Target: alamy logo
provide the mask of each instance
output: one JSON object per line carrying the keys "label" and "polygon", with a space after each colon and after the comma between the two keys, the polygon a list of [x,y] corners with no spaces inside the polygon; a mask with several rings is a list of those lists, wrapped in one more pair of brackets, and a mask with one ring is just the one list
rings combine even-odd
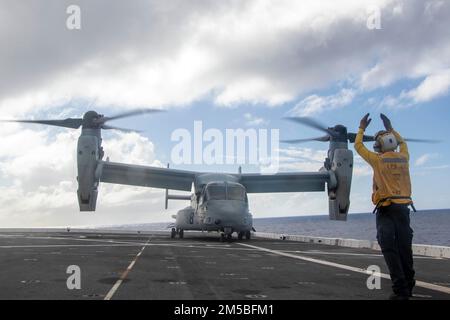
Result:
{"label": "alamy logo", "polygon": [[71,275],[67,278],[66,284],[68,289],[71,290],[77,289],[77,290],[81,289],[81,270],[79,266],[75,265],[71,265],[67,267],[66,273]]}
{"label": "alamy logo", "polygon": [[366,20],[366,25],[369,30],[380,30],[381,28],[381,9],[377,6],[369,6],[366,11],[368,15],[367,22]]}
{"label": "alamy logo", "polygon": [[71,5],[67,7],[66,12],[69,15],[66,20],[66,25],[67,29],[72,30],[80,30],[81,28],[81,10],[79,6],[77,5]]}
{"label": "alamy logo", "polygon": [[211,128],[204,130],[202,121],[194,121],[193,137],[188,129],[181,128],[174,130],[171,135],[171,141],[176,143],[171,152],[171,161],[175,164],[204,164],[211,165],[215,164],[219,165],[226,164],[230,165],[235,164],[241,165],[246,164],[259,166],[261,170],[267,173],[274,173],[278,172],[279,164],[279,129],[243,129],[226,129],[224,134],[219,129]]}
{"label": "alamy logo", "polygon": [[366,272],[371,275],[367,278],[366,284],[368,289],[371,290],[377,289],[381,289],[381,271],[379,266],[375,265],[371,265],[367,268]]}

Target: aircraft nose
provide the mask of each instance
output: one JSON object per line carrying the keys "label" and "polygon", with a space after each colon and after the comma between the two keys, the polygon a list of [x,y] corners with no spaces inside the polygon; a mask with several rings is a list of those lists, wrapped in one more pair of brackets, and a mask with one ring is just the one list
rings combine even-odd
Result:
{"label": "aircraft nose", "polygon": [[219,200],[215,201],[211,201],[208,205],[208,211],[212,211],[226,215],[240,214],[241,212],[245,210],[245,206],[242,202],[238,201],[226,200],[224,201]]}
{"label": "aircraft nose", "polygon": [[208,216],[211,218],[208,220],[217,225],[223,226],[224,225],[233,225],[241,223],[243,217],[246,212],[246,208],[244,203],[237,201],[224,200],[226,201],[218,201],[221,203],[218,203],[215,201],[208,203]]}

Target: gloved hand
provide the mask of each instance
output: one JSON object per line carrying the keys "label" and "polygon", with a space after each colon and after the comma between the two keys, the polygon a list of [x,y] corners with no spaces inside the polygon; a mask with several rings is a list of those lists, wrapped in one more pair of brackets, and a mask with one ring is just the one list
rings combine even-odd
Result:
{"label": "gloved hand", "polygon": [[380,116],[381,120],[382,119],[384,126],[387,131],[392,131],[393,129],[391,122],[389,118],[387,118],[387,116],[381,113]]}
{"label": "gloved hand", "polygon": [[368,113],[361,119],[359,128],[364,129],[362,130],[366,130],[366,129],[369,125],[372,119],[369,119],[369,113]]}

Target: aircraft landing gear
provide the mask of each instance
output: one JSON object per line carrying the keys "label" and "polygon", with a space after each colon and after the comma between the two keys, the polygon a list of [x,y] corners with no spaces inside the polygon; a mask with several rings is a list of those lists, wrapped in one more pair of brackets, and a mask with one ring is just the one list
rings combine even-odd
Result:
{"label": "aircraft landing gear", "polygon": [[242,232],[238,232],[238,240],[242,240],[244,237],[244,235],[246,239],[249,240],[251,239],[251,232],[249,231],[240,231]]}
{"label": "aircraft landing gear", "polygon": [[232,234],[226,234],[222,232],[220,234],[220,242],[224,242],[226,241],[231,242],[232,240]]}
{"label": "aircraft landing gear", "polygon": [[171,231],[171,238],[173,239],[178,235],[180,239],[183,239],[184,235],[184,230],[182,229],[178,229],[172,228]]}

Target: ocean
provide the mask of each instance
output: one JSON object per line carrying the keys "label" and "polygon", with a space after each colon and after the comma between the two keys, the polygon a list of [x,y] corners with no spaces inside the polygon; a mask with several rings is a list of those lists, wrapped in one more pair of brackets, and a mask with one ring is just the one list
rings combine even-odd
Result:
{"label": "ocean", "polygon": [[[254,228],[259,232],[268,232],[298,235],[346,238],[364,240],[376,240],[375,215],[370,213],[363,213],[361,214],[348,214],[348,221],[330,221],[326,215],[283,217],[259,218],[254,218]],[[450,209],[443,209],[439,210],[423,210],[416,212],[411,212],[411,226],[414,231],[414,235],[413,242],[417,244],[428,244],[450,246]],[[116,228],[146,231],[165,229],[170,222],[165,223],[155,223],[115,226]]]}
{"label": "ocean", "polygon": [[[304,216],[255,219],[254,226],[257,231],[291,234],[311,236],[333,237],[366,240],[376,240],[375,214],[369,213],[364,213],[362,214],[349,214],[347,221],[330,221],[326,215],[316,216]],[[410,216],[411,220],[411,226],[414,231],[413,243],[420,244],[429,244],[450,246],[450,208],[443,210],[426,210],[415,212],[411,212]]]}

